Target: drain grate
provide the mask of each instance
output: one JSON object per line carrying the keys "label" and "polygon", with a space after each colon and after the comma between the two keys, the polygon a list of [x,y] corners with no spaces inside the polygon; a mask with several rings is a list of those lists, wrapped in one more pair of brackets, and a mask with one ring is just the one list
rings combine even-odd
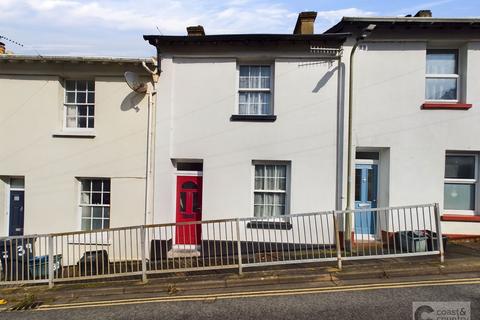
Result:
{"label": "drain grate", "polygon": [[9,311],[21,311],[32,310],[37,308],[43,304],[43,302],[35,302],[31,303],[24,303],[16,305],[6,310]]}

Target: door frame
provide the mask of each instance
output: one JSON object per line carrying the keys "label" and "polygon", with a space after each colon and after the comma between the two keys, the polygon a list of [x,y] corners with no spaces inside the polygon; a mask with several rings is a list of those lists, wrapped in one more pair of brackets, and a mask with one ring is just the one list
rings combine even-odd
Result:
{"label": "door frame", "polygon": [[[354,168],[355,171],[358,164],[359,165],[376,165],[376,202],[378,208],[378,194],[380,178],[379,167],[379,160],[369,159],[355,159]],[[358,240],[364,239],[365,240],[375,240],[378,236],[378,232],[377,230],[372,234],[359,234],[355,233],[355,238]],[[355,231],[355,219],[356,218],[352,217],[353,221],[352,222],[353,228]],[[354,208],[356,200],[354,195],[353,199],[354,203]],[[357,235],[363,235],[359,238],[357,238]],[[356,186],[356,182],[354,179],[354,186]],[[356,190],[354,189],[353,191],[355,196]],[[356,175],[354,174],[353,176],[355,180]],[[377,227],[378,225],[378,220],[376,223]]]}
{"label": "door frame", "polygon": [[[203,171],[193,171],[175,170],[173,173],[173,182],[171,185],[172,194],[171,199],[172,206],[171,215],[172,218],[171,223],[176,223],[176,208],[177,202],[176,204],[177,198],[176,200],[177,194],[177,176],[202,176],[203,178]],[[203,205],[203,188],[202,190],[202,207]],[[203,187],[203,180],[202,182],[202,189]]]}
{"label": "door frame", "polygon": [[175,176],[203,176],[203,171],[175,171]]}
{"label": "door frame", "polygon": [[[173,197],[173,223],[177,224],[177,199],[178,193],[177,195],[178,189],[177,191],[178,185],[177,186],[178,179],[176,178],[180,176],[193,177],[202,177],[201,193],[202,199],[201,197],[202,209],[201,213],[202,215],[200,221],[203,221],[203,183],[204,185],[203,176],[203,171],[190,171],[176,170],[174,173],[173,194],[172,199]],[[173,248],[178,247],[184,249],[189,248],[187,249],[199,250],[201,247],[201,240],[199,244],[176,244],[174,239],[176,238],[176,227],[175,230],[175,234],[172,234],[172,240]]]}
{"label": "door frame", "polygon": [[[25,223],[25,178],[22,176],[12,176],[7,178],[9,180],[8,181],[5,185],[5,194],[6,214],[5,233],[8,237],[10,233],[10,203],[11,191],[23,191],[24,193],[24,225]],[[12,182],[11,183],[12,179],[23,179],[24,183],[23,188],[13,187],[11,186]],[[25,224],[24,227],[25,229]]]}
{"label": "door frame", "polygon": [[355,167],[358,164],[364,164],[377,165],[378,167],[379,163],[379,160],[367,159],[355,159]]}

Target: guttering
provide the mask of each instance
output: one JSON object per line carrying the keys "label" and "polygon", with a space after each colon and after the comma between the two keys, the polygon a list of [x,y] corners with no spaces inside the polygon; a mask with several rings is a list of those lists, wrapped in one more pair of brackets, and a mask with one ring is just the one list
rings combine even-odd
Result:
{"label": "guttering", "polygon": [[343,17],[341,22],[388,22],[386,23],[393,22],[398,22],[415,23],[419,22],[436,23],[457,23],[470,24],[468,25],[475,24],[480,24],[480,18],[443,18],[421,17],[391,17],[385,16],[387,17]]}
{"label": "guttering", "polygon": [[153,64],[155,63],[154,59],[150,58],[133,58],[111,57],[85,56],[50,56],[28,55],[8,54],[0,55],[0,61],[7,62],[44,62],[67,63],[94,63],[107,64],[111,63],[116,64],[135,64],[139,65],[143,63],[149,64]]}
{"label": "guttering", "polygon": [[346,25],[364,24],[395,25],[403,25],[405,26],[420,25],[424,27],[440,25],[463,26],[478,29],[480,28],[480,19],[476,18],[443,18],[421,17],[343,17],[340,22],[339,22],[325,32],[326,34],[333,33],[342,32]]}
{"label": "guttering", "polygon": [[317,41],[336,41],[341,45],[351,33],[325,33],[323,34],[309,34],[305,35],[297,34],[233,34],[197,36],[194,37],[190,36],[177,36],[155,35],[143,35],[144,40],[149,41],[150,44],[156,46],[168,44],[169,45],[176,44],[197,43],[195,44],[206,43],[210,43],[217,44],[226,42],[231,43],[260,42],[272,42],[285,41],[294,42]]}

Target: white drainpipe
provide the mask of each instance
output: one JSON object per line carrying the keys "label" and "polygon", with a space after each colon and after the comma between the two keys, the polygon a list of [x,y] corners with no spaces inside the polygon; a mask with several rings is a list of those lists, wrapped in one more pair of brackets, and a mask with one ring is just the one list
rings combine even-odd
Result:
{"label": "white drainpipe", "polygon": [[[149,84],[147,93],[148,99],[147,131],[146,161],[145,199],[145,209],[144,224],[148,224],[153,223],[153,211],[154,207],[153,203],[154,187],[154,151],[155,147],[154,140],[155,142],[156,112],[156,93],[155,85],[159,79],[159,75],[156,68],[154,72],[147,66],[145,62],[141,62],[144,69],[152,75],[152,80],[151,87]],[[153,59],[155,66],[158,62],[154,59]]]}

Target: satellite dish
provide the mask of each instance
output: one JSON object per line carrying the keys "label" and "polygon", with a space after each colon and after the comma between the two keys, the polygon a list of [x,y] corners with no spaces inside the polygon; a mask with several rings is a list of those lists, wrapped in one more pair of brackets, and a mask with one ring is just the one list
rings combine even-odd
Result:
{"label": "satellite dish", "polygon": [[130,88],[134,91],[138,93],[146,93],[148,88],[146,83],[142,82],[137,74],[133,72],[128,71],[124,73],[124,77],[126,82]]}

